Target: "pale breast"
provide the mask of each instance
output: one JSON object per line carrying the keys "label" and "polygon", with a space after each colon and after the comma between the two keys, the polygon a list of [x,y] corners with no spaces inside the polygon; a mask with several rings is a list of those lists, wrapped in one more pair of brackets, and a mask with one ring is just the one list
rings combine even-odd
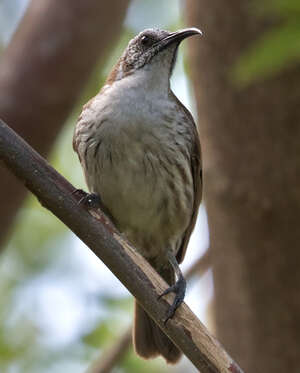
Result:
{"label": "pale breast", "polygon": [[[163,107],[154,108],[152,102],[134,115],[118,108],[118,116],[114,115],[111,107],[108,111],[103,110],[101,116],[95,120],[92,133],[81,128],[81,141],[79,147],[79,151],[83,160],[87,183],[91,191],[100,194],[103,203],[113,218],[119,230],[125,233],[132,242],[143,250],[142,255],[152,257],[165,246],[173,246],[180,240],[191,220],[194,199],[193,182],[191,170],[190,147],[191,135],[181,122],[183,118],[174,116],[173,102],[157,103]],[[155,115],[151,115],[154,109]]]}

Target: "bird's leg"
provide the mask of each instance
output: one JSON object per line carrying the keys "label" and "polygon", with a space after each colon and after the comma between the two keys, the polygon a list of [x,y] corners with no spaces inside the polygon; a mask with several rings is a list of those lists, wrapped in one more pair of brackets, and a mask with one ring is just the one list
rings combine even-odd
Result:
{"label": "bird's leg", "polygon": [[95,193],[88,193],[81,189],[75,189],[72,193],[72,194],[76,194],[80,196],[81,198],[79,199],[78,204],[82,204],[89,208],[100,208],[101,206],[101,199],[99,195]]}
{"label": "bird's leg", "polygon": [[169,252],[168,255],[168,259],[173,268],[175,272],[176,277],[176,281],[175,284],[166,289],[159,297],[160,298],[171,292],[175,293],[175,297],[173,302],[168,311],[167,314],[166,318],[164,322],[165,323],[171,318],[173,317],[177,309],[183,301],[185,296],[186,286],[186,281],[182,273],[176,258],[173,252]]}

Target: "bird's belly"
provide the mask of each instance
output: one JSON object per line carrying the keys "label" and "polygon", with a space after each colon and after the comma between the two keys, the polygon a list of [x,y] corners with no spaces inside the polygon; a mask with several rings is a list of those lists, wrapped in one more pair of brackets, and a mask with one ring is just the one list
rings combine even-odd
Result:
{"label": "bird's belly", "polygon": [[190,221],[193,203],[193,193],[192,178],[189,165],[183,163],[179,156],[172,157],[169,153],[167,157],[162,154],[158,156],[160,149],[151,149],[144,147],[139,143],[131,143],[127,151],[113,152],[109,155],[99,154],[99,176],[91,189],[100,194],[103,203],[111,215],[119,230],[125,233],[129,240],[139,248],[144,256],[155,256],[159,250],[171,246],[182,237]]}

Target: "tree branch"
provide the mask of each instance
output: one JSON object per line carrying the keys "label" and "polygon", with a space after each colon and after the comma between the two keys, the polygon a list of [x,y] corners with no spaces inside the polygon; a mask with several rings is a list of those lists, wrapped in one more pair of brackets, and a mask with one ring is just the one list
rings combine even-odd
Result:
{"label": "tree branch", "polygon": [[164,318],[173,298],[174,294],[169,294],[165,298],[158,300],[158,295],[162,293],[168,286],[152,267],[148,264],[146,260],[136,252],[130,244],[108,224],[103,214],[98,210],[91,213],[78,204],[78,197],[74,194],[75,188],[57,172],[36,152],[10,128],[4,122],[0,120],[0,158],[6,165],[25,185],[31,192],[35,194],[43,206],[47,208],[70,228],[108,267],[137,299],[142,306],[161,328],[185,354],[202,373],[241,373],[242,371],[217,341],[184,303],[180,306],[173,319],[164,324]]}
{"label": "tree branch", "polygon": [[[97,358],[89,367],[84,373],[108,373],[122,360],[124,356],[132,345],[132,340],[131,336],[132,332],[132,324],[118,339],[117,341],[104,352],[101,352]],[[207,250],[187,271],[184,275],[187,281],[196,276],[200,276],[209,269],[211,263],[210,258],[210,254]]]}

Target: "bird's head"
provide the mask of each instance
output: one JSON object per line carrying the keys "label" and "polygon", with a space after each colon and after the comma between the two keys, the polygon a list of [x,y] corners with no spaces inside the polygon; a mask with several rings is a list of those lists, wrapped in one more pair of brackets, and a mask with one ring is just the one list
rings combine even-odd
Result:
{"label": "bird's head", "polygon": [[129,43],[109,77],[107,83],[111,83],[132,74],[138,70],[142,69],[149,70],[157,70],[157,73],[162,70],[166,71],[170,77],[176,60],[177,49],[181,41],[186,38],[193,35],[202,35],[202,32],[196,28],[187,28],[174,32],[158,29],[146,29],[133,38]]}

